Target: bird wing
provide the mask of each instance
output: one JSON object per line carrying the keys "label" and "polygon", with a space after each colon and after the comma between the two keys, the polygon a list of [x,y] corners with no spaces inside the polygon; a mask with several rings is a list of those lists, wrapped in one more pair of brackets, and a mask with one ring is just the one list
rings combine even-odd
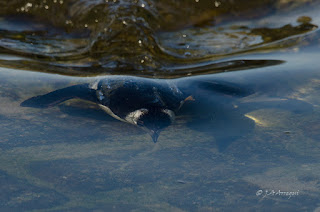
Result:
{"label": "bird wing", "polygon": [[81,85],[76,85],[65,88],[59,89],[43,95],[33,97],[26,100],[20,104],[23,107],[45,108],[51,107],[56,105],[67,100],[74,98],[79,98],[90,101],[96,102],[96,97],[95,90],[91,89],[90,89],[88,84],[79,84]]}

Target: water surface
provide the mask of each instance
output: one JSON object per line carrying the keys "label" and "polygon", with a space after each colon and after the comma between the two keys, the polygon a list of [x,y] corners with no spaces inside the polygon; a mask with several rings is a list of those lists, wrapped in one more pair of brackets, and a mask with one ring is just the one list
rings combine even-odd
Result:
{"label": "water surface", "polygon": [[[213,2],[204,0],[183,2],[169,1],[24,1],[0,1],[0,190],[0,207],[2,211],[228,211],[240,210],[245,211],[319,211],[319,203],[320,97],[319,48],[319,3],[315,1],[217,1]],[[189,92],[196,99],[185,104],[177,115],[176,122],[161,133],[158,143],[154,144],[148,134],[136,127],[119,121],[107,115],[94,104],[82,100],[74,99],[48,109],[20,107],[21,102],[29,98],[73,85],[89,82],[114,75],[126,75],[151,78],[157,81],[166,80]],[[231,85],[234,89],[228,90],[215,85]]]}

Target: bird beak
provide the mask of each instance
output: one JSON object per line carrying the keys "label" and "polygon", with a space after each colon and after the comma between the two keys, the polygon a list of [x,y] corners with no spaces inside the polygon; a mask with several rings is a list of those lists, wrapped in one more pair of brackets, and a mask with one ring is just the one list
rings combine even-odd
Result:
{"label": "bird beak", "polygon": [[152,139],[154,143],[156,143],[158,139],[159,136],[159,132],[151,130],[150,133]]}

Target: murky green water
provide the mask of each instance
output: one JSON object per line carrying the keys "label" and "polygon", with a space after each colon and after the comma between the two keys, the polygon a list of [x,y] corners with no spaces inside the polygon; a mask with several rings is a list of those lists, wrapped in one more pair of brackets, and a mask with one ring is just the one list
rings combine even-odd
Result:
{"label": "murky green water", "polygon": [[[226,1],[152,1],[146,0],[128,1],[124,0],[114,1],[65,0],[19,1],[0,1],[0,211],[285,211],[320,211],[320,177],[320,107],[319,24],[320,26],[319,3],[312,0]],[[107,76],[111,78],[115,75],[126,75],[151,78],[157,82],[168,81],[194,97],[195,101],[187,101],[178,112],[175,122],[161,132],[158,143],[154,144],[147,133],[135,126],[121,122],[106,114],[95,104],[77,99],[69,100],[54,107],[43,109],[19,106],[23,101],[29,98],[73,85],[91,82]],[[233,87],[226,90],[225,85]]]}

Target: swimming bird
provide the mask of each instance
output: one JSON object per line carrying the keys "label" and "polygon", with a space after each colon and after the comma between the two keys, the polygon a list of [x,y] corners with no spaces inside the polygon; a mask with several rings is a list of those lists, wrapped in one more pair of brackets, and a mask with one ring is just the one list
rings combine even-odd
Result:
{"label": "swimming bird", "polygon": [[71,86],[53,91],[43,95],[33,97],[22,102],[21,106],[27,107],[46,108],[54,106],[73,98],[78,98],[93,102],[100,106],[101,109],[111,116],[119,120],[136,126],[149,133],[155,143],[157,142],[161,131],[172,124],[174,122],[176,115],[180,116],[180,120],[188,127],[194,130],[203,132],[214,137],[219,150],[224,150],[236,139],[252,131],[255,125],[254,120],[250,119],[246,114],[251,111],[263,108],[282,108],[293,112],[306,111],[312,111],[312,106],[306,102],[293,99],[286,99],[272,98],[267,96],[257,100],[256,95],[260,96],[257,91],[247,86],[222,80],[217,78],[210,78],[206,77],[171,80],[150,79],[130,76],[110,76],[108,77],[100,78],[91,83],[85,83]]}
{"label": "swimming bird", "polygon": [[90,101],[99,105],[101,109],[113,117],[121,121],[132,124],[140,128],[149,133],[152,138],[153,142],[157,142],[161,131],[173,123],[177,112],[181,108],[185,101],[193,100],[192,96],[186,95],[174,84],[164,80],[161,81],[157,80],[143,78],[124,76],[120,77],[109,77],[100,79],[92,83],[80,84],[61,89],[42,95],[31,98],[21,103],[21,106],[26,107],[46,108],[51,107],[70,99],[74,98],[78,98]]}

